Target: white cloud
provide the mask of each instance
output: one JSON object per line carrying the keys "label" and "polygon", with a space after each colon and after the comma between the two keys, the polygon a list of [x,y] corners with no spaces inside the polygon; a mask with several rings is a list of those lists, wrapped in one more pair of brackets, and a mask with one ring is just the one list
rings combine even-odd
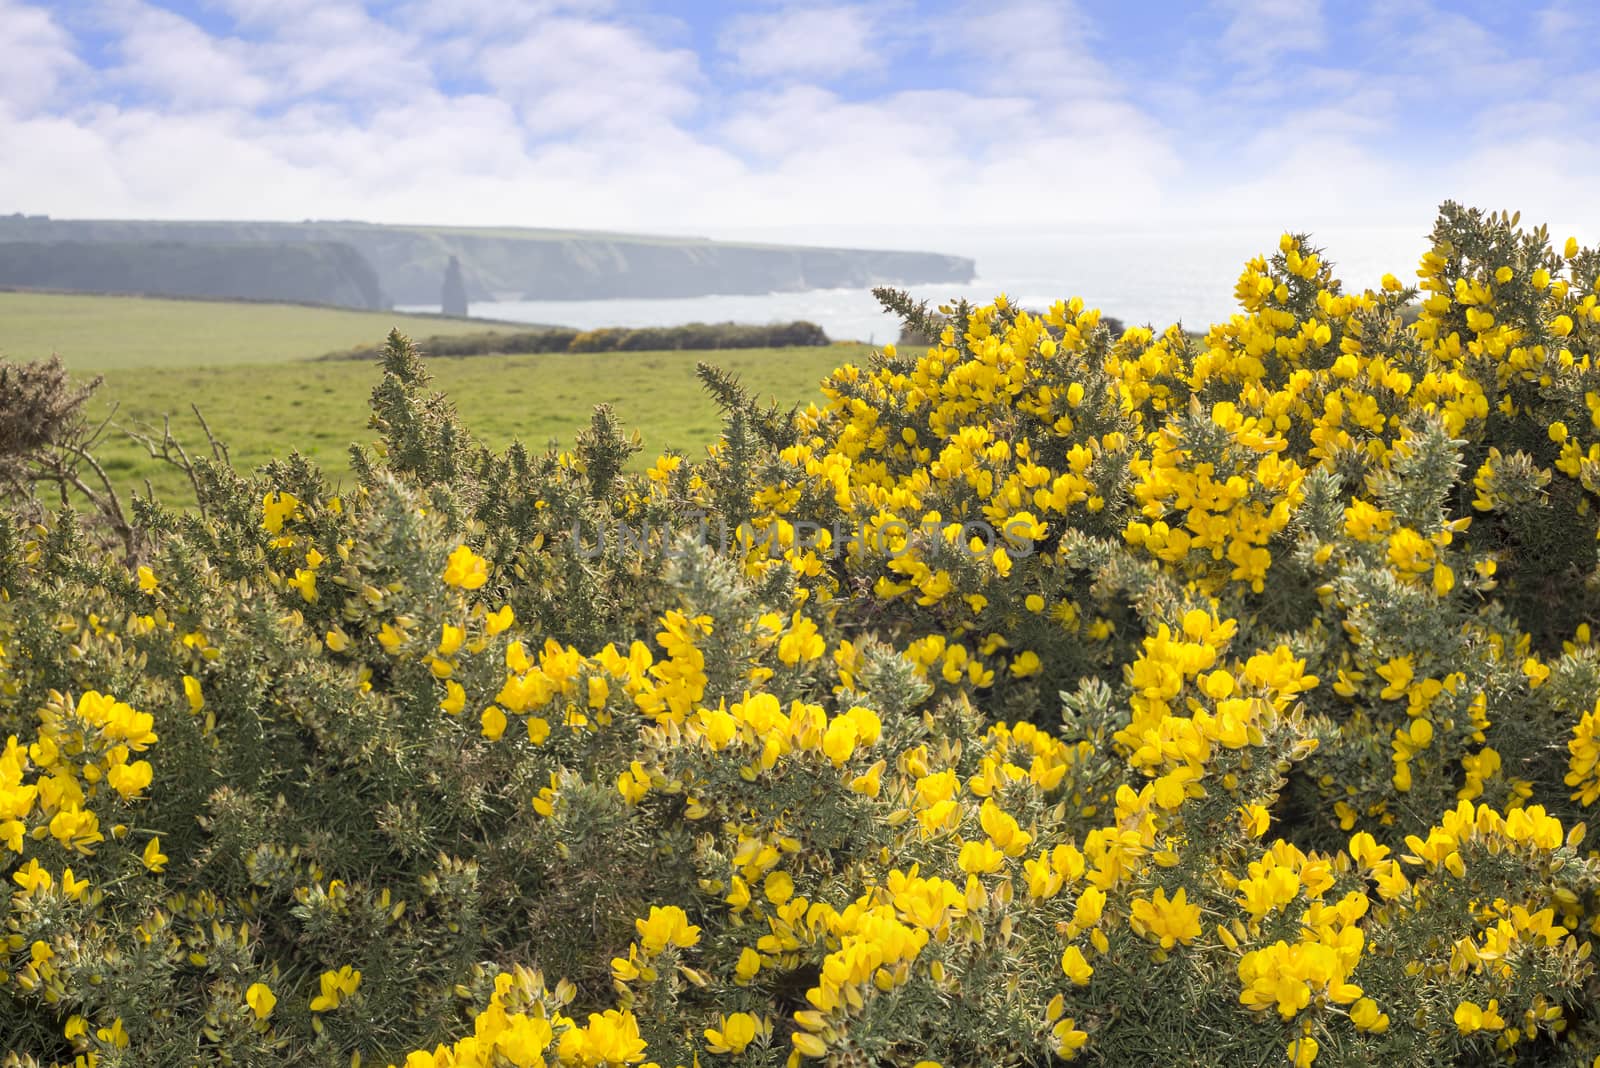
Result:
{"label": "white cloud", "polygon": [[7,108],[25,114],[40,106],[53,102],[63,90],[67,79],[81,75],[86,69],[75,53],[71,37],[55,22],[48,8],[11,0],[0,0],[0,73],[0,109]]}
{"label": "white cloud", "polygon": [[[1243,64],[1206,79],[1170,76],[1132,85],[1090,20],[1076,8],[1046,0],[975,3],[919,20],[884,20],[881,6],[772,7],[719,38],[751,78],[718,87],[726,69],[685,46],[694,34],[673,20],[643,21],[607,0],[390,5],[387,15],[354,0],[217,0],[231,24],[215,33],[160,8],[160,0],[98,0],[116,66],[94,73],[75,56],[73,38],[43,8],[0,0],[0,47],[15,60],[0,68],[0,144],[19,147],[0,169],[0,208],[74,216],[365,218],[377,221],[539,225],[719,234],[788,228],[790,236],[862,245],[883,234],[902,247],[939,246],[940,235],[1000,228],[1249,226],[1266,234],[1356,220],[1402,223],[1421,233],[1445,195],[1554,220],[1588,208],[1587,178],[1600,164],[1582,136],[1600,103],[1600,79],[1589,69],[1547,84],[1526,77],[1527,56],[1419,0],[1400,0],[1362,32],[1395,43],[1403,58],[1379,70],[1340,69],[1320,54],[1296,60],[1292,95],[1264,68]],[[1476,94],[1443,128],[1433,162],[1395,156],[1424,87],[1405,72],[1437,47],[1423,38],[1436,27],[1468,68],[1499,69],[1493,92]],[[1276,38],[1271,48],[1315,49],[1324,31],[1315,4],[1233,3],[1233,28]],[[927,55],[937,88],[841,92],[826,79],[860,71],[886,45]],[[827,57],[757,45],[817,13],[844,14]],[[126,102],[95,92],[134,87]]]}
{"label": "white cloud", "polygon": [[1020,99],[988,100],[955,90],[903,92],[867,101],[848,101],[827,90],[809,86],[793,86],[767,94],[753,94],[738,98],[732,115],[715,129],[723,140],[742,154],[770,167],[796,156],[821,151],[846,154],[853,163],[849,169],[858,172],[880,168],[897,159],[916,159],[921,166],[936,168],[945,163],[957,164],[979,140],[957,145],[958,131],[975,130],[985,144],[1004,130],[1019,131],[1033,113],[1032,104]]}
{"label": "white cloud", "polygon": [[278,79],[286,94],[364,102],[408,97],[433,85],[433,74],[425,55],[426,45],[422,39],[371,16],[359,0],[283,0],[287,11],[272,23],[271,33],[259,54],[262,73]]}
{"label": "white cloud", "polygon": [[1325,32],[1320,0],[1219,0],[1218,6],[1231,17],[1219,41],[1224,52],[1232,58],[1251,66],[1265,65],[1280,54],[1315,51],[1323,44]]}
{"label": "white cloud", "polygon": [[115,0],[102,11],[103,24],[121,31],[116,46],[124,62],[107,73],[113,82],[139,87],[157,94],[176,108],[232,106],[253,107],[271,96],[270,83],[251,69],[250,46],[239,40],[218,40],[182,17],[138,0]]}
{"label": "white cloud", "polygon": [[319,0],[210,0],[209,6],[226,13],[244,27],[273,27],[296,23],[313,16],[321,5]]}
{"label": "white cloud", "polygon": [[933,54],[964,70],[975,85],[992,95],[1020,95],[1048,102],[1081,100],[1121,91],[1095,50],[1097,34],[1091,21],[1068,0],[967,0],[949,13],[924,20],[925,46]]}
{"label": "white cloud", "polygon": [[1536,54],[1513,54],[1507,39],[1462,12],[1442,7],[1428,0],[1393,0],[1375,5],[1361,27],[1367,39],[1383,46],[1390,58],[1391,70],[1416,72],[1407,78],[1391,75],[1397,81],[1409,81],[1420,91],[1426,88],[1474,99],[1492,96],[1500,97],[1540,90],[1549,84],[1549,69],[1544,57]]}
{"label": "white cloud", "polygon": [[1488,210],[1522,211],[1524,225],[1552,224],[1554,240],[1559,244],[1568,233],[1578,233],[1585,244],[1593,244],[1600,235],[1600,209],[1593,200],[1593,175],[1600,171],[1600,150],[1592,141],[1575,139],[1563,131],[1527,131],[1484,146],[1452,164],[1449,176],[1440,175],[1445,194],[1466,204]]}
{"label": "white cloud", "polygon": [[1582,68],[1593,69],[1593,43],[1600,30],[1600,8],[1588,0],[1554,0],[1532,17],[1545,58],[1558,64],[1563,73],[1577,73]]}
{"label": "white cloud", "polygon": [[1556,42],[1582,30],[1587,20],[1574,5],[1563,0],[1558,0],[1538,12],[1537,25],[1540,35],[1548,41]]}
{"label": "white cloud", "polygon": [[697,106],[701,76],[697,54],[687,49],[662,48],[628,25],[569,17],[550,17],[533,24],[519,39],[491,46],[481,54],[480,70],[489,83],[516,107],[526,128],[535,136],[582,131],[637,130],[641,124],[678,120]]}
{"label": "white cloud", "polygon": [[95,124],[50,116],[12,117],[0,106],[0,144],[23,146],[22,151],[0,170],[0,202],[10,210],[96,217],[113,217],[137,214],[144,202],[130,197],[122,176],[123,162],[110,151],[104,134]]}
{"label": "white cloud", "polygon": [[[212,0],[211,6],[232,20],[235,36],[213,37],[194,24],[160,8],[160,0],[102,0],[103,21],[122,32],[121,48],[130,61],[119,75],[194,95],[211,79],[233,83],[217,87],[222,99],[249,96],[251,101],[279,103],[316,96],[328,102],[364,103],[376,99],[393,99],[429,89],[434,83],[425,40],[417,34],[372,15],[363,0]],[[184,68],[191,55],[194,69]]]}
{"label": "white cloud", "polygon": [[830,80],[848,74],[873,70],[882,61],[877,53],[876,24],[885,13],[881,7],[876,11],[860,6],[791,6],[778,11],[740,15],[729,21],[719,38],[720,49],[729,54],[741,73],[752,78],[811,78]]}
{"label": "white cloud", "polygon": [[1335,223],[1400,224],[1430,220],[1436,203],[1432,193],[1407,170],[1369,149],[1356,137],[1323,134],[1313,127],[1281,129],[1261,139],[1240,162],[1241,166],[1224,180],[1208,182],[1194,189],[1188,199],[1195,217],[1239,225],[1254,219],[1270,220],[1275,229],[1320,229]]}
{"label": "white cloud", "polygon": [[440,3],[436,0],[406,0],[395,8],[398,22],[418,32],[431,33],[462,34],[478,38],[492,37],[525,30],[542,19],[559,14],[593,17],[613,14],[616,6],[613,0],[476,0],[453,0],[449,3]]}

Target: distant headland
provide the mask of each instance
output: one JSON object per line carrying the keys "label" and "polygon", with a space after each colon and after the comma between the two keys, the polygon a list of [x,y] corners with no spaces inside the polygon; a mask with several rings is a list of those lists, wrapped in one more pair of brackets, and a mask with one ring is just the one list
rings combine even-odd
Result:
{"label": "distant headland", "polygon": [[728,242],[699,238],[551,229],[384,225],[345,221],[270,222],[52,219],[45,215],[0,215],[0,286],[164,295],[294,300],[367,308],[438,303],[453,258],[468,301],[658,298],[759,294],[829,288],[971,282],[976,270],[971,258],[930,252],[851,249]]}

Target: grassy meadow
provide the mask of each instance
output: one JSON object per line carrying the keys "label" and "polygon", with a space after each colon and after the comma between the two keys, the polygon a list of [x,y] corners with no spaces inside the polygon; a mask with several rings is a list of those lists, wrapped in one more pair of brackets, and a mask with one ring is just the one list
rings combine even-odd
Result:
{"label": "grassy meadow", "polygon": [[[158,428],[169,414],[175,435],[192,454],[205,450],[205,436],[189,405],[196,404],[243,471],[297,448],[337,479],[347,474],[348,445],[375,437],[366,426],[369,393],[380,377],[374,361],[318,361],[329,350],[381,341],[392,325],[418,336],[502,328],[505,324],[292,306],[0,292],[0,355],[15,360],[37,359],[56,351],[75,374],[105,378],[90,406],[90,417],[103,418],[115,406],[117,423]],[[643,464],[665,449],[697,450],[715,438],[720,426],[718,411],[695,377],[695,364],[704,358],[732,372],[760,396],[788,404],[816,399],[818,380],[839,363],[866,358],[868,346],[842,344],[818,348],[486,356],[430,360],[436,387],[448,393],[478,437],[497,448],[516,438],[538,449],[553,443],[569,446],[598,403],[610,403],[623,425],[641,431]],[[125,493],[149,483],[164,500],[186,500],[190,490],[181,471],[150,458],[142,446],[110,431],[98,453]]]}
{"label": "grassy meadow", "polygon": [[270,363],[314,357],[330,351],[382,339],[392,326],[417,336],[505,330],[506,323],[285,304],[26,292],[0,292],[0,354],[16,362],[43,359],[57,352],[75,372],[84,373],[133,368],[219,366]]}

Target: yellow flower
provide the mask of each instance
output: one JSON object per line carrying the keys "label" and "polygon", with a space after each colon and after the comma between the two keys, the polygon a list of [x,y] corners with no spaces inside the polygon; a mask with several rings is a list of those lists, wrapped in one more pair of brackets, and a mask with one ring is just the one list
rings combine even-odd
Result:
{"label": "yellow flower", "polygon": [[1406,656],[1393,659],[1378,667],[1377,672],[1388,684],[1379,695],[1383,700],[1393,700],[1404,696],[1414,676],[1414,669],[1411,656]]}
{"label": "yellow flower", "polygon": [[320,993],[311,1000],[310,1007],[313,1012],[323,1012],[335,1009],[358,990],[361,983],[361,972],[345,964],[337,972],[329,971],[322,974],[319,981]]}
{"label": "yellow flower", "polygon": [[142,862],[147,869],[154,873],[162,872],[170,858],[161,852],[159,835],[151,838],[144,849],[142,855]]}
{"label": "yellow flower", "polygon": [[277,998],[266,984],[258,982],[250,985],[245,994],[245,1001],[258,1020],[262,1020],[271,1014],[277,1002]]}
{"label": "yellow flower", "polygon": [[635,924],[643,949],[650,955],[656,955],[669,946],[688,948],[697,944],[700,939],[700,928],[689,924],[686,913],[678,906],[652,906],[648,917],[635,920]]}
{"label": "yellow flower", "polygon": [[111,1045],[117,1049],[126,1049],[129,1044],[129,1037],[124,1028],[123,1022],[118,1016],[110,1027],[102,1027],[96,1030],[96,1036],[100,1041]]}
{"label": "yellow flower", "polygon": [[42,867],[37,858],[31,858],[27,863],[12,874],[12,879],[22,890],[25,896],[30,896],[42,890],[47,891],[54,887],[54,878],[48,869]]}
{"label": "yellow flower", "polygon": [[1448,595],[1455,585],[1455,574],[1447,565],[1440,563],[1434,566],[1432,580],[1432,585],[1436,595],[1442,597]]}
{"label": "yellow flower", "polygon": [[487,562],[463,543],[450,553],[442,580],[448,585],[466,590],[475,590],[485,585],[488,579]]}
{"label": "yellow flower", "polygon": [[281,533],[284,522],[296,515],[300,502],[293,494],[286,492],[269,492],[263,498],[263,526],[266,531],[275,535]]}
{"label": "yellow flower", "polygon": [[90,884],[88,879],[79,879],[75,876],[71,867],[67,867],[63,870],[61,883],[63,893],[71,900],[81,900]]}
{"label": "yellow flower", "polygon": [[592,1068],[633,1064],[643,1060],[646,1044],[640,1036],[636,1019],[627,1011],[609,1010],[604,1013],[589,1015],[587,1026],[570,1028],[562,1034],[557,1047],[557,1052],[562,1064]]}
{"label": "yellow flower", "polygon": [[1088,1036],[1086,1032],[1077,1028],[1073,1017],[1065,1017],[1056,1023],[1052,1029],[1052,1035],[1055,1040],[1055,1052],[1058,1057],[1067,1060],[1075,1059],[1079,1050],[1086,1044]]}
{"label": "yellow flower", "polygon": [[204,706],[204,697],[199,680],[191,676],[185,675],[182,680],[183,688],[191,713],[198,713]]}
{"label": "yellow flower", "polygon": [[731,1015],[721,1016],[719,1028],[704,1030],[710,1052],[722,1054],[741,1054],[763,1029],[757,1018],[747,1013],[738,1012]]}
{"label": "yellow flower", "polygon": [[139,760],[132,763],[114,764],[106,773],[107,783],[125,799],[131,799],[151,783],[153,775],[152,767],[147,761]]}
{"label": "yellow flower", "polygon": [[[531,1066],[546,1064],[543,1055],[554,1036],[553,1028],[549,1020],[532,1018],[520,1013],[507,1018],[507,1028],[494,1038],[494,1048],[515,1066]],[[435,1063],[430,1061],[426,1068],[436,1068]],[[409,1059],[404,1068],[412,1068]]]}
{"label": "yellow flower", "polygon": [[795,1031],[791,1037],[792,1044],[799,1053],[808,1058],[821,1058],[827,1055],[827,1047],[824,1041],[816,1035],[801,1031]]}
{"label": "yellow flower", "polygon": [[1453,1015],[1453,1019],[1461,1035],[1470,1035],[1481,1030],[1499,1031],[1505,1027],[1505,1023],[1498,1013],[1498,999],[1491,999],[1486,1007],[1481,1008],[1473,1001],[1464,1001],[1459,1003]]}
{"label": "yellow flower", "polygon": [[1180,887],[1172,898],[1168,899],[1163,888],[1158,887],[1151,899],[1135,898],[1131,906],[1130,924],[1137,933],[1146,937],[1155,936],[1162,949],[1171,949],[1177,943],[1189,943],[1201,934],[1200,907],[1187,902],[1185,888]]}
{"label": "yellow flower", "polygon": [[1100,921],[1107,898],[1105,891],[1099,887],[1088,886],[1080,893],[1074,908],[1073,927],[1081,931],[1096,926]]}
{"label": "yellow flower", "polygon": [[855,721],[844,715],[834,717],[823,734],[822,749],[836,767],[841,767],[854,753],[859,733]]}
{"label": "yellow flower", "polygon": [[617,788],[624,800],[630,805],[636,805],[648,795],[650,788],[650,778],[640,762],[636,760],[630,763],[630,768],[620,774],[617,781]]}
{"label": "yellow flower", "polygon": [[793,896],[794,890],[792,878],[786,873],[780,870],[775,870],[767,875],[763,884],[763,892],[765,897],[775,905],[782,905]]}
{"label": "yellow flower", "polygon": [[826,650],[826,645],[813,621],[796,612],[789,629],[780,639],[778,646],[778,657],[784,664],[793,665],[821,658]]}
{"label": "yellow flower", "polygon": [[489,705],[482,713],[480,717],[482,736],[491,741],[497,741],[504,733],[508,722],[504,711],[495,705]]}
{"label": "yellow flower", "polygon": [[728,746],[738,734],[739,724],[735,717],[722,706],[714,709],[703,707],[697,710],[695,721],[702,737],[713,751],[720,751]]}
{"label": "yellow flower", "polygon": [[1038,654],[1030,650],[1025,650],[1012,660],[1011,669],[1013,676],[1020,678],[1028,677],[1039,673],[1042,669],[1042,662]]}
{"label": "yellow flower", "polygon": [[139,566],[137,570],[138,587],[143,592],[152,594],[158,587],[158,581],[153,571],[147,566]]}
{"label": "yellow flower", "polygon": [[297,590],[306,603],[316,603],[319,598],[316,583],[316,574],[315,570],[297,569],[294,577],[286,582],[287,586]]}
{"label": "yellow flower", "polygon": [[441,628],[441,638],[436,650],[437,654],[442,657],[450,657],[455,655],[462,646],[465,636],[464,629],[446,622]]}
{"label": "yellow flower", "polygon": [[853,778],[850,783],[850,789],[856,793],[875,798],[881,794],[881,778],[886,768],[886,761],[880,759],[866,772]]}
{"label": "yellow flower", "polygon": [[998,871],[1004,866],[1005,854],[987,840],[967,842],[963,845],[958,858],[958,865],[962,871],[972,875],[993,873]]}
{"label": "yellow flower", "polygon": [[485,629],[490,636],[496,635],[508,629],[515,621],[515,615],[510,605],[505,605],[496,611],[487,613],[485,617]]}
{"label": "yellow flower", "polygon": [[1380,1011],[1375,1001],[1369,997],[1362,997],[1351,1006],[1349,1013],[1352,1023],[1358,1030],[1376,1033],[1382,1033],[1387,1030],[1390,1024],[1390,1017]]}
{"label": "yellow flower", "polygon": [[1079,946],[1070,946],[1064,951],[1061,961],[1061,965],[1064,973],[1075,985],[1083,986],[1088,984],[1093,974],[1094,968],[1088,963]]}

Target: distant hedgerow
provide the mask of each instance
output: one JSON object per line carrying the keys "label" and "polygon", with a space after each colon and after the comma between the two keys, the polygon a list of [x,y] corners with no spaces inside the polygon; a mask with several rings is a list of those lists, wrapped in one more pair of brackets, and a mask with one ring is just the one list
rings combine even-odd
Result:
{"label": "distant hedgerow", "polygon": [[[823,329],[807,321],[764,325],[729,323],[714,324],[692,323],[674,327],[606,328],[584,331],[554,327],[506,333],[491,331],[467,335],[434,336],[415,343],[424,355],[443,357],[567,352],[580,353],[627,351],[704,350],[827,346],[831,343]],[[364,346],[328,355],[324,359],[372,359],[380,353],[374,347]]]}

